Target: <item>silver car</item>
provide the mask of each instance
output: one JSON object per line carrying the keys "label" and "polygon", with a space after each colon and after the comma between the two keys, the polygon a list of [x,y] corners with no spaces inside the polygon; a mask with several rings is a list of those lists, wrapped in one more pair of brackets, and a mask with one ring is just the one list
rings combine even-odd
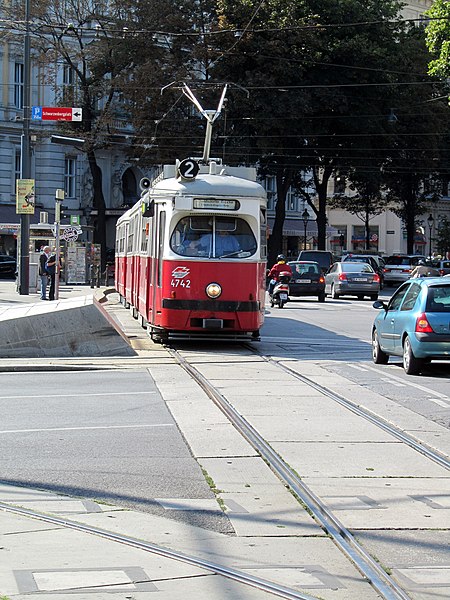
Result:
{"label": "silver car", "polygon": [[384,272],[384,281],[385,285],[393,285],[401,283],[409,279],[412,271],[417,265],[419,260],[425,260],[425,256],[421,255],[399,255],[401,254],[389,256],[385,261]]}
{"label": "silver car", "polygon": [[365,296],[369,296],[371,300],[377,300],[380,289],[380,277],[369,264],[361,262],[354,262],[347,261],[334,263],[328,272],[325,276],[325,292],[335,299],[345,295],[357,296],[361,301]]}

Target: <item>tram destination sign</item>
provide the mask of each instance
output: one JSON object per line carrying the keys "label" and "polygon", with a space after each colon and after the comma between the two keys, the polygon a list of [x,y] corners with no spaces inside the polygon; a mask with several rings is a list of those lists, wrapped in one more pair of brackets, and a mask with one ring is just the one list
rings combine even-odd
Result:
{"label": "tram destination sign", "polygon": [[240,208],[240,204],[238,200],[211,199],[194,198],[193,203],[193,209],[222,210],[237,210]]}

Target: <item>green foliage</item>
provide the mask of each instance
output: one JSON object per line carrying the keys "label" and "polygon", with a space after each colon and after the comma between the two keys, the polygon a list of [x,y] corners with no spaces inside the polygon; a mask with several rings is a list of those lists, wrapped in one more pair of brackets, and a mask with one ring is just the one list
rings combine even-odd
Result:
{"label": "green foliage", "polygon": [[433,19],[428,22],[426,29],[426,40],[428,48],[434,57],[429,64],[429,70],[430,74],[442,77],[450,77],[450,3],[446,0],[435,0],[432,6],[426,14]]}

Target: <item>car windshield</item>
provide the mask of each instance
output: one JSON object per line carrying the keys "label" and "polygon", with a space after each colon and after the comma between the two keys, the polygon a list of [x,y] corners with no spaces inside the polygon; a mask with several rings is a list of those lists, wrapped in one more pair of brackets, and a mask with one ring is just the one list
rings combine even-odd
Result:
{"label": "car windshield", "polygon": [[415,257],[401,256],[390,256],[392,257],[388,257],[385,264],[388,265],[416,265],[419,259],[423,259],[423,257],[419,256]]}
{"label": "car windshield", "polygon": [[450,285],[439,285],[435,286],[429,287],[428,291],[426,307],[426,312],[441,312],[450,313]]}
{"label": "car windshield", "polygon": [[342,264],[342,269],[344,272],[357,273],[372,273],[374,272],[372,268],[369,264],[365,263],[357,263],[345,262],[343,263]]}

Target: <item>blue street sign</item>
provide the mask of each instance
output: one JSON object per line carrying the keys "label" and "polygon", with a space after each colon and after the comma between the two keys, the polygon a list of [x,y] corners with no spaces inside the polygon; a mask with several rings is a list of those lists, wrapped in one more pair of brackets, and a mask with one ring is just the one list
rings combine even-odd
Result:
{"label": "blue street sign", "polygon": [[32,109],[32,120],[41,120],[42,118],[42,106],[33,106]]}

